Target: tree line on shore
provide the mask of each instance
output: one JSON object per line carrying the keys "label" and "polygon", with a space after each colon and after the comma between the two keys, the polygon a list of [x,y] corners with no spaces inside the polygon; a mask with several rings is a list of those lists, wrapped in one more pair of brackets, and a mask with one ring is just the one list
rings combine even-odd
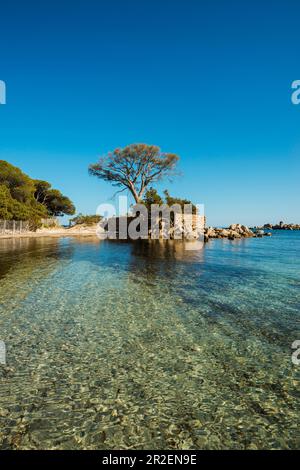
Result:
{"label": "tree line on shore", "polygon": [[69,198],[63,195],[59,190],[52,188],[51,184],[46,181],[33,179],[27,175],[20,169],[16,167],[4,160],[0,160],[0,219],[7,220],[25,220],[29,221],[32,227],[38,227],[43,218],[55,217],[63,215],[71,215],[75,214],[75,207]]}

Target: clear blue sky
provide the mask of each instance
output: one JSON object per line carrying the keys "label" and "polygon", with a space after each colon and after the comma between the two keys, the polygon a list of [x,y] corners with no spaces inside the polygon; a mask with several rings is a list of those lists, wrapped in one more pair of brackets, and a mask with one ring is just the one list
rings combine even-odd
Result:
{"label": "clear blue sky", "polygon": [[117,147],[137,142],[159,145],[164,151],[178,153],[181,158],[180,168],[183,174],[171,186],[168,182],[160,188],[169,187],[171,193],[205,204],[209,223],[216,226],[240,221],[249,225],[280,221],[300,222],[299,204],[300,200],[300,106],[291,105],[291,82],[300,78],[300,3],[296,0],[274,1],[144,0],[17,1],[11,0],[0,5],[0,79],[7,83],[7,104],[0,107],[0,157],[20,167],[32,177],[48,180],[72,198],[80,212],[93,213],[99,203],[107,201],[115,191],[109,185],[88,176],[87,167],[101,155]]}

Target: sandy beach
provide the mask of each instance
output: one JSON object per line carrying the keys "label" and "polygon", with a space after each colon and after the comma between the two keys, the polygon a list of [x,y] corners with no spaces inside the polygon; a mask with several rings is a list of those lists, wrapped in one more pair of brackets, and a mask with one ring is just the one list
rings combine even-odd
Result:
{"label": "sandy beach", "polygon": [[69,228],[47,229],[40,229],[35,232],[31,232],[15,233],[16,234],[9,233],[0,235],[0,239],[21,238],[30,238],[51,237],[55,238],[62,237],[81,237],[96,236],[96,227],[95,226],[91,227],[77,227]]}

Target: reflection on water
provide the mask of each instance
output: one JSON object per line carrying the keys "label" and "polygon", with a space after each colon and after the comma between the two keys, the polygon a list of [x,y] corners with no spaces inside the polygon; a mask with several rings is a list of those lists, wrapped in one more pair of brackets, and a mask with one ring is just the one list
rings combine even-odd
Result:
{"label": "reflection on water", "polygon": [[135,256],[139,256],[146,257],[150,259],[157,259],[174,260],[187,262],[192,261],[198,261],[202,260],[205,252],[205,250],[201,250],[197,249],[192,250],[190,249],[193,245],[197,246],[196,243],[191,242],[187,243],[181,241],[167,240],[140,240],[136,242],[132,242],[132,254]]}
{"label": "reflection on water", "polygon": [[96,239],[34,239],[0,240],[0,339],[6,342],[8,364],[0,367],[0,448],[5,449],[148,449],[299,448],[299,369],[291,364],[291,343],[299,337],[300,285],[299,264],[300,236],[293,232],[288,234],[278,233],[272,239],[212,242],[200,251],[186,251],[181,242],[100,242]]}

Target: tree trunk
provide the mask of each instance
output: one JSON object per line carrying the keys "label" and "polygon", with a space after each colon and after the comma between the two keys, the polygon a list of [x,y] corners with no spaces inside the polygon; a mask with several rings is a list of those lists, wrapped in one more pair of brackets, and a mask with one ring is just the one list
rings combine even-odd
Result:
{"label": "tree trunk", "polygon": [[132,194],[136,204],[139,204],[141,202],[141,198],[137,192],[135,188],[133,183],[131,182],[129,182],[129,189]]}

